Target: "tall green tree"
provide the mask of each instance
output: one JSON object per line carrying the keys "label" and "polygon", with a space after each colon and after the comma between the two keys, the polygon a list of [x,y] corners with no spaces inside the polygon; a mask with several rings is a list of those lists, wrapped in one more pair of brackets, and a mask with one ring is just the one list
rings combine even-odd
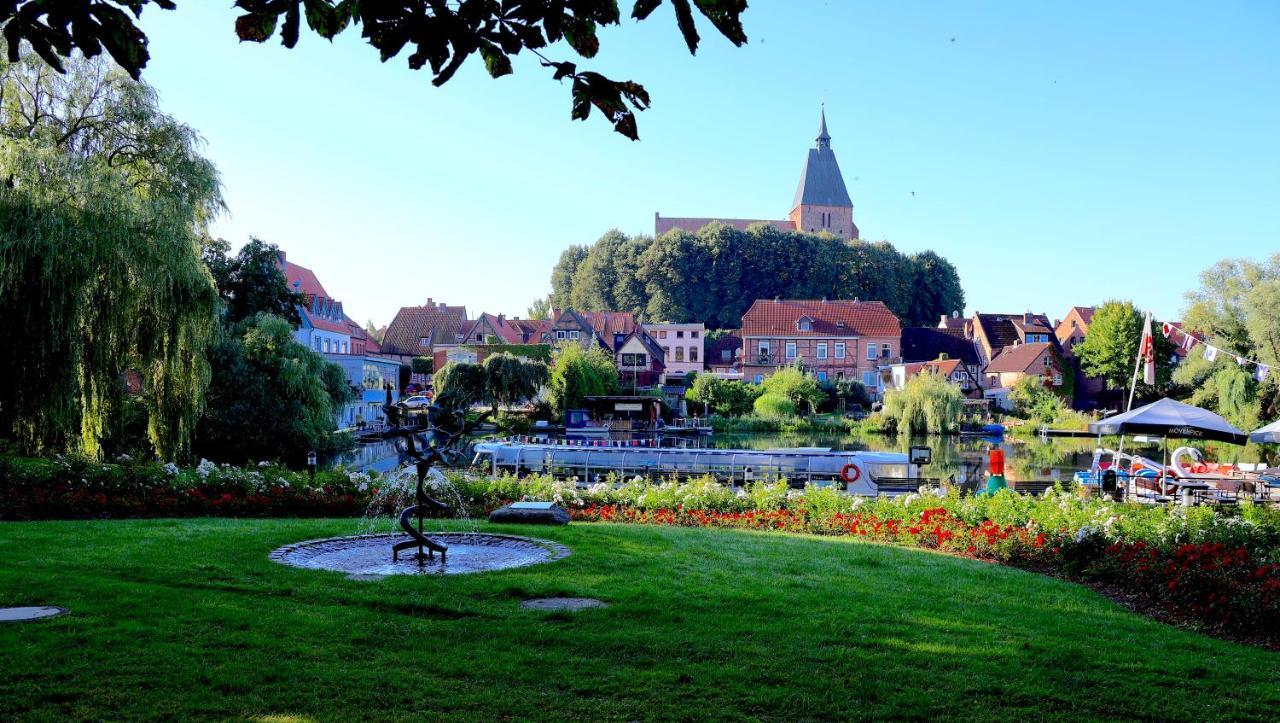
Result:
{"label": "tall green tree", "polygon": [[142,378],[147,435],[156,453],[164,459],[185,458],[210,378],[205,352],[214,334],[219,301],[210,273],[201,261],[199,246],[207,221],[223,207],[215,166],[200,154],[196,132],[161,112],[154,91],[103,60],[67,59],[64,74],[56,73],[32,53],[0,64],[0,304],[7,310],[0,318],[0,376],[0,430],[28,453],[72,448],[96,457],[111,453],[112,438],[119,426],[125,375],[134,372]]}
{"label": "tall green tree", "polygon": [[[363,25],[362,38],[386,61],[412,46],[406,63],[415,71],[429,65],[436,87],[447,83],[470,57],[478,55],[490,77],[498,78],[514,72],[514,59],[526,49],[555,81],[570,81],[573,120],[585,120],[595,108],[624,137],[639,138],[634,111],[647,109],[651,99],[643,86],[633,81],[617,81],[593,71],[580,70],[576,60],[553,60],[546,55],[561,41],[583,59],[594,58],[600,48],[599,30],[622,23],[618,0],[523,0],[519,2],[418,0],[238,0],[234,5],[242,11],[233,28],[241,41],[264,42],[278,34],[284,47],[295,47],[304,26],[329,41],[358,23]],[[147,6],[173,10],[176,0],[11,0],[0,4],[0,22],[9,45],[10,60],[16,60],[20,44],[25,41],[50,65],[60,70],[74,50],[93,58],[104,49],[136,79],[149,60],[146,36],[134,21]],[[692,55],[701,42],[694,10],[737,47],[748,42],[740,21],[747,0],[671,0],[678,29]],[[637,22],[647,19],[665,0],[635,0],[629,17]]]}
{"label": "tall green tree", "polygon": [[493,407],[493,412],[496,417],[499,405],[513,406],[533,398],[547,382],[549,374],[548,366],[544,363],[527,359],[504,352],[487,356],[483,363],[486,390],[486,394]]}
{"label": "tall green tree", "polygon": [[489,390],[484,367],[479,364],[464,362],[449,362],[433,373],[432,380],[436,404],[449,409],[465,411],[476,404],[488,401]]}
{"label": "tall green tree", "polygon": [[534,300],[527,309],[527,318],[533,320],[543,320],[550,319],[552,314],[552,305],[549,297],[539,298]]}
{"label": "tall green tree", "polygon": [[252,236],[235,255],[229,253],[230,244],[222,239],[210,239],[205,241],[202,251],[202,256],[212,275],[223,302],[225,323],[233,324],[260,313],[270,314],[285,319],[295,328],[301,323],[298,307],[303,301],[301,294],[290,288],[279,262],[279,247]]}
{"label": "tall green tree", "polygon": [[550,371],[547,385],[551,395],[553,408],[560,415],[567,409],[580,407],[585,397],[615,394],[619,387],[619,376],[613,358],[602,349],[594,345],[589,349],[584,349],[580,344],[568,343],[557,348]]}
{"label": "tall green tree", "polygon": [[580,245],[572,245],[563,251],[552,270],[550,279],[552,290],[549,299],[551,307],[557,309],[564,309],[570,307],[573,294],[574,278],[578,267],[586,258],[589,247]]}
{"label": "tall green tree", "polygon": [[334,434],[336,413],[353,394],[342,369],[294,340],[292,329],[286,320],[262,312],[230,326],[220,341],[210,349],[210,361],[213,371],[206,408],[199,421],[195,444],[197,455],[221,462],[240,463],[275,459],[294,466],[302,466],[310,449],[326,455],[350,445],[350,439]]}
{"label": "tall green tree", "polygon": [[[1144,312],[1136,308],[1131,301],[1113,301],[1104,302],[1095,312],[1084,341],[1074,346],[1073,350],[1080,364],[1081,371],[1088,376],[1104,379],[1109,387],[1116,389],[1127,389],[1132,382],[1144,325]],[[1160,321],[1152,320],[1156,361],[1156,385],[1148,388],[1139,377],[1138,397],[1147,397],[1168,386],[1172,373],[1173,343],[1162,335]]]}

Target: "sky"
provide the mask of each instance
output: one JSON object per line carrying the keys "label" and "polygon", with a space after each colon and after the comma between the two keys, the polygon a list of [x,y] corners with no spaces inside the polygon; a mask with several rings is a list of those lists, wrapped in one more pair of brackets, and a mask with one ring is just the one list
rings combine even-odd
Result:
{"label": "sky", "polygon": [[[666,5],[646,21],[603,30],[600,55],[579,66],[645,84],[654,105],[638,115],[640,142],[621,137],[596,113],[587,122],[571,122],[569,86],[558,83],[527,53],[516,59],[515,74],[493,81],[475,57],[443,88],[432,87],[429,74],[408,69],[404,54],[383,64],[353,29],[332,43],[305,33],[296,49],[236,42],[231,0],[183,0],[175,12],[149,8],[141,20],[153,55],[142,77],[158,89],[165,110],[200,131],[221,174],[228,208],[213,230],[237,247],[253,235],[281,246],[291,260],[311,268],[354,319],[386,324],[401,306],[443,301],[479,311],[523,316],[530,301],[548,293],[550,271],[565,246],[592,242],[614,227],[630,234],[653,233],[654,215],[786,218],[822,103],[863,239],[889,241],[906,253],[933,249],[956,265],[966,293],[967,313],[1037,311],[1060,319],[1070,307],[1126,297],[1163,318],[1177,318],[1201,270],[1225,257],[1264,258],[1280,248],[1280,2],[1088,2],[1082,3],[754,0],[743,19],[750,43],[738,49],[702,22],[703,47],[691,58]],[[551,58],[575,59],[567,47],[552,47]]]}

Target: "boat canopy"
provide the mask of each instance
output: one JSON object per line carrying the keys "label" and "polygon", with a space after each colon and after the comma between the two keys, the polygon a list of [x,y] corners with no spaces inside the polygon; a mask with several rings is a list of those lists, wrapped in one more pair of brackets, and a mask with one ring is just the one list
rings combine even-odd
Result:
{"label": "boat canopy", "polygon": [[1244,445],[1248,440],[1248,436],[1219,415],[1207,410],[1170,399],[1164,398],[1153,403],[1089,424],[1089,432],[1096,434],[1118,435],[1125,434],[1143,434],[1171,438],[1199,439],[1220,441]]}

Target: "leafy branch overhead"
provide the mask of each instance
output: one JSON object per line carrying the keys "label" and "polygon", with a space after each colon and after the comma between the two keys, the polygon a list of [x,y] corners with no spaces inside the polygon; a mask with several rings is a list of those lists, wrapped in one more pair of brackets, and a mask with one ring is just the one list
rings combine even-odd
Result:
{"label": "leafy branch overhead", "polygon": [[[641,84],[579,69],[577,62],[549,59],[543,50],[562,40],[581,58],[593,59],[600,50],[598,28],[621,23],[618,0],[343,0],[235,0],[242,13],[235,21],[235,32],[242,41],[265,42],[279,33],[282,44],[292,49],[299,40],[303,26],[329,40],[356,24],[362,26],[362,37],[377,50],[383,63],[409,48],[408,67],[417,70],[429,65],[436,87],[448,82],[469,57],[478,54],[492,78],[513,73],[513,57],[528,49],[558,81],[571,80],[571,118],[584,121],[595,108],[626,138],[639,138],[634,111],[649,108],[651,98]],[[0,0],[0,20],[11,60],[16,61],[23,41],[61,73],[64,59],[77,49],[90,58],[105,50],[136,80],[149,60],[146,35],[134,24],[147,5],[174,10],[175,0]],[[631,16],[636,21],[646,20],[666,1],[672,6],[678,28],[690,52],[695,54],[701,40],[695,21],[694,9],[737,47],[748,42],[740,22],[747,0],[634,0]]]}

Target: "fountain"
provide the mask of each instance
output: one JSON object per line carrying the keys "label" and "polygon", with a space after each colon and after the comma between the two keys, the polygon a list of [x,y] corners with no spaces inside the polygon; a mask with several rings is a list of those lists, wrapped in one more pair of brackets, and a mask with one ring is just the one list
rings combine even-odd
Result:
{"label": "fountain", "polygon": [[[424,410],[427,421],[425,432],[408,426],[409,411],[405,406],[393,403],[389,386],[384,409],[389,427],[383,434],[384,438],[394,441],[403,458],[413,466],[416,479],[412,504],[404,508],[397,517],[401,533],[367,534],[307,541],[280,548],[271,553],[271,560],[292,566],[345,572],[356,578],[378,577],[391,574],[454,574],[511,568],[556,560],[569,555],[569,549],[554,542],[512,535],[469,532],[425,532],[424,527],[425,512],[451,510],[451,506],[427,494],[424,483],[433,472],[443,480],[438,468],[448,466],[457,453],[453,445],[470,435],[489,413],[472,422],[459,424],[457,432],[449,433],[438,427],[437,420],[450,412],[434,404]],[[416,550],[408,559],[402,559],[401,552]]]}

